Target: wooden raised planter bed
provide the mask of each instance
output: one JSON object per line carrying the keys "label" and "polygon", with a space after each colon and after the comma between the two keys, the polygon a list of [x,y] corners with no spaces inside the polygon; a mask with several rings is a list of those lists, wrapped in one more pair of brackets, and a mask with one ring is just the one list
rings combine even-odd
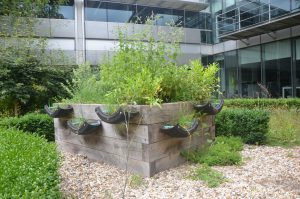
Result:
{"label": "wooden raised planter bed", "polygon": [[[139,112],[139,115],[130,120],[128,138],[125,124],[111,124],[101,121],[102,126],[89,135],[77,135],[73,133],[66,124],[66,119],[54,118],[55,128],[55,134],[56,142],[60,150],[70,152],[76,154],[81,154],[86,156],[90,159],[115,165],[120,168],[125,169],[127,162],[126,158],[127,154],[127,148],[128,144],[127,140],[130,140],[128,158],[128,171],[150,177],[159,172],[181,164],[186,161],[179,153],[190,148],[202,148],[209,139],[214,139],[215,135],[215,131],[214,116],[207,115],[202,117],[196,130],[191,136],[183,138],[175,138],[163,133],[160,129],[163,125],[172,121],[178,121],[181,115],[192,113],[194,110],[192,103],[183,102],[185,103],[175,103],[163,104],[159,107],[155,106],[151,107],[146,105],[138,105],[133,107]],[[95,110],[97,106],[103,107],[103,105],[95,104],[72,104],[74,111],[74,117],[99,120]]]}

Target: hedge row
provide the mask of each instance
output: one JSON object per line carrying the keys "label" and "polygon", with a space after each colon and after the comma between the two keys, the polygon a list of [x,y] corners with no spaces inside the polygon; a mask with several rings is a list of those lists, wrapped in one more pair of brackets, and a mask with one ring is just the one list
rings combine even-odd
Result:
{"label": "hedge row", "polygon": [[4,199],[9,198],[61,198],[61,194],[59,190],[59,175],[58,171],[59,165],[59,156],[56,150],[56,147],[54,143],[49,143],[43,138],[36,135],[26,134],[21,131],[14,129],[8,129],[0,128],[0,198]]}
{"label": "hedge row", "polygon": [[32,133],[34,133],[40,136],[44,136],[48,141],[54,141],[54,129],[53,118],[52,118],[45,114],[31,113],[20,117],[9,117],[0,119],[0,127],[7,128],[11,128],[13,127],[25,132]]}
{"label": "hedge row", "polygon": [[268,111],[253,109],[254,110],[244,109],[223,109],[216,117],[216,135],[218,136],[222,135],[227,136],[237,136],[241,137],[244,142],[248,144],[266,144],[267,134],[269,129],[269,125],[270,115]]}
{"label": "hedge row", "polygon": [[226,99],[225,102],[225,106],[231,108],[244,108],[251,109],[255,108],[270,109],[291,109],[293,108],[300,109],[300,99],[298,98],[290,98],[274,99],[264,98],[260,98],[258,99]]}

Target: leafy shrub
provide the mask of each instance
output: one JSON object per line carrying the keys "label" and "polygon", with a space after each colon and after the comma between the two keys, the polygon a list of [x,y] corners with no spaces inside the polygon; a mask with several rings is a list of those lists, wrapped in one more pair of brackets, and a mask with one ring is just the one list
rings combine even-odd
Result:
{"label": "leafy shrub", "polygon": [[244,142],[248,144],[262,144],[266,143],[266,134],[268,133],[270,116],[269,112],[262,110],[232,109],[223,109],[216,117],[216,135],[237,136],[241,137]]}
{"label": "leafy shrub", "polygon": [[255,109],[253,108],[262,109],[290,109],[294,108],[299,109],[300,107],[300,99],[298,98],[289,98],[283,99],[285,98],[275,99],[264,98],[260,98],[258,99],[226,99],[225,102],[225,106],[227,107],[234,108],[238,108]]}
{"label": "leafy shrub", "polygon": [[242,150],[242,148],[243,144],[241,139],[240,138],[228,137],[222,137],[218,138],[218,136],[215,141],[207,150],[202,150],[186,151],[182,153],[184,157],[185,157],[190,161],[194,162],[195,163],[202,163],[206,164],[210,166],[219,165],[225,166],[226,165],[235,165],[240,163],[242,159],[241,154],[237,151]]}
{"label": "leafy shrub", "polygon": [[271,145],[290,146],[300,145],[300,112],[294,109],[290,109],[292,110],[272,110],[270,117],[270,120],[269,125],[270,127],[269,131],[267,135],[267,144]]}
{"label": "leafy shrub", "polygon": [[212,64],[209,68],[204,68],[199,61],[193,61],[187,65],[178,67],[176,64],[176,60],[180,47],[180,42],[182,35],[182,29],[175,27],[168,27],[171,31],[159,31],[157,39],[153,34],[154,21],[150,19],[147,22],[148,26],[140,32],[130,36],[126,35],[124,30],[120,31],[119,36],[119,45],[114,55],[111,59],[107,59],[95,72],[87,65],[83,65],[74,71],[74,77],[73,82],[74,88],[71,92],[73,97],[70,102],[91,103],[118,104],[126,105],[127,104],[145,104],[156,105],[163,102],[188,101],[194,101],[201,102],[210,99],[211,95],[218,87],[219,80],[216,75],[218,68],[216,64]]}
{"label": "leafy shrub", "polygon": [[225,179],[223,175],[219,172],[214,170],[207,165],[203,164],[205,165],[199,165],[192,173],[189,177],[190,178],[193,180],[201,180],[207,183],[208,187],[212,188],[217,187],[222,183],[226,180]]}
{"label": "leafy shrub", "polygon": [[40,136],[44,136],[48,141],[54,141],[54,128],[53,119],[47,115],[45,114],[30,113],[21,117],[12,117],[4,118],[0,120],[0,127],[9,128],[13,127],[25,132],[34,133]]}
{"label": "leafy shrub", "polygon": [[56,147],[54,143],[47,143],[46,140],[35,135],[29,135],[15,129],[0,129],[0,194],[0,198],[60,198],[61,196],[59,189],[59,175],[58,171],[59,163],[59,156],[56,150]]}

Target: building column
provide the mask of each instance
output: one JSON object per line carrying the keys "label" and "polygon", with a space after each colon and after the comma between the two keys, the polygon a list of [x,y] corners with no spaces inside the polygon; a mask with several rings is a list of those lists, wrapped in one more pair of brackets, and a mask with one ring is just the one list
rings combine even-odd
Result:
{"label": "building column", "polygon": [[84,0],[76,0],[74,1],[75,11],[75,48],[76,60],[76,64],[81,64],[85,63],[85,27],[84,22],[85,24],[84,5]]}

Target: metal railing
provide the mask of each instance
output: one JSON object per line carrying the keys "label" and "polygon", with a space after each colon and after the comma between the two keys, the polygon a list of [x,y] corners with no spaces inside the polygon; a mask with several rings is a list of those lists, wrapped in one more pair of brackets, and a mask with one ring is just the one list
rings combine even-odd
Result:
{"label": "metal railing", "polygon": [[252,0],[248,0],[250,1],[233,9],[227,11],[216,16],[216,28],[218,37],[222,37],[224,35],[250,27],[259,24],[273,20],[291,13],[294,10],[287,10],[277,7],[268,3],[263,3],[258,1]]}

